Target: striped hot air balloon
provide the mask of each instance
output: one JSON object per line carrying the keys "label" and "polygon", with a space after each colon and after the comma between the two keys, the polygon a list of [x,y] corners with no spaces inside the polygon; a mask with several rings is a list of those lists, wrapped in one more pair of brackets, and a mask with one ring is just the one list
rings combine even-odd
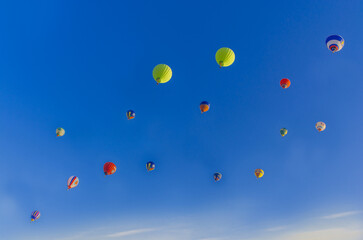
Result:
{"label": "striped hot air balloon", "polygon": [[255,172],[255,174],[257,178],[261,178],[264,174],[264,171],[261,169],[256,169]]}
{"label": "striped hot air balloon", "polygon": [[31,221],[34,221],[39,219],[40,217],[40,212],[38,211],[33,211],[31,214]]}
{"label": "striped hot air balloon", "polygon": [[214,175],[214,180],[216,181],[220,181],[222,177],[222,174],[221,174],[217,172],[218,173],[214,173],[213,177]]}
{"label": "striped hot air balloon", "polygon": [[127,119],[129,120],[135,118],[135,112],[132,110],[128,110],[126,114],[127,115]]}
{"label": "striped hot air balloon", "polygon": [[344,46],[344,40],[341,36],[337,35],[330,35],[326,40],[326,44],[329,50],[333,52],[333,53],[336,52],[340,51]]}
{"label": "striped hot air balloon", "polygon": [[78,186],[79,182],[79,178],[76,176],[71,176],[68,180],[67,184],[68,188],[67,190],[75,187]]}
{"label": "striped hot air balloon", "polygon": [[155,163],[151,161],[149,161],[149,163],[148,161],[146,165],[147,171],[151,171],[155,169]]}

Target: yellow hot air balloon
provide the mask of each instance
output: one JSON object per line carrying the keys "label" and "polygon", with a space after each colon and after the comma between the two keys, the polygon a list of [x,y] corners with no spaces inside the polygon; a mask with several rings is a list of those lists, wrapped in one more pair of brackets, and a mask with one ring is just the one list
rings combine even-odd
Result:
{"label": "yellow hot air balloon", "polygon": [[161,83],[165,83],[169,81],[171,79],[172,75],[172,71],[170,67],[168,65],[164,64],[158,64],[158,65],[154,67],[153,72],[153,77],[157,83],[157,84]]}
{"label": "yellow hot air balloon", "polygon": [[257,178],[261,178],[264,174],[264,171],[261,169],[256,169],[255,172],[255,174]]}
{"label": "yellow hot air balloon", "polygon": [[283,138],[288,132],[289,131],[285,128],[281,128],[283,129],[280,129],[280,133]]}
{"label": "yellow hot air balloon", "polygon": [[224,48],[220,48],[216,53],[215,58],[220,67],[226,67],[232,65],[235,60],[235,55],[233,51],[229,48],[223,47]]}

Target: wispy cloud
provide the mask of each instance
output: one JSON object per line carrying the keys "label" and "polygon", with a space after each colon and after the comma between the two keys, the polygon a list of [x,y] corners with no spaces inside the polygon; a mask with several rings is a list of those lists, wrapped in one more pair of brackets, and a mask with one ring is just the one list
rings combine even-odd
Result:
{"label": "wispy cloud", "polygon": [[279,231],[283,230],[287,228],[287,226],[276,226],[278,227],[274,227],[265,229],[265,231],[272,232]]}
{"label": "wispy cloud", "polygon": [[343,212],[334,214],[321,217],[323,219],[335,219],[349,216],[356,215],[361,213],[361,211],[350,211],[346,212]]}
{"label": "wispy cloud", "polygon": [[306,231],[287,234],[287,235],[276,238],[276,239],[283,240],[307,240],[305,239],[314,240],[343,240],[341,239],[350,240],[361,240],[363,236],[363,232],[360,230],[355,229],[339,228],[333,228],[331,229],[325,229],[310,231]]}
{"label": "wispy cloud", "polygon": [[200,238],[202,239],[197,239],[200,240],[221,240],[221,238]]}
{"label": "wispy cloud", "polygon": [[82,239],[82,238],[87,236],[91,234],[93,232],[91,231],[89,232],[83,232],[75,234],[76,235],[65,237],[55,239],[57,240],[75,240]]}
{"label": "wispy cloud", "polygon": [[[328,216],[320,216],[310,217],[306,219],[298,218],[293,221],[284,221],[276,219],[281,225],[276,225],[272,222],[262,228],[261,225],[257,228],[248,226],[244,227],[232,227],[228,224],[222,225],[211,225],[208,221],[201,224],[198,222],[189,222],[186,224],[184,219],[181,220],[177,219],[170,223],[153,221],[153,225],[145,221],[144,226],[151,226],[148,228],[138,228],[139,222],[135,225],[131,224],[127,225],[120,223],[102,228],[98,229],[93,228],[88,232],[76,232],[69,236],[58,240],[92,240],[107,239],[114,240],[118,239],[131,240],[141,239],[156,240],[183,240],[187,239],[210,240],[235,240],[239,239],[260,240],[307,240],[363,240],[363,222],[360,218],[348,217],[358,214],[363,214],[363,211],[350,211],[333,214]],[[326,219],[337,219],[342,217],[342,221],[330,221]],[[42,240],[54,239],[47,237],[43,237]],[[39,240],[39,236],[35,239]]]}
{"label": "wispy cloud", "polygon": [[265,239],[274,240],[329,240],[363,240],[363,231],[358,227],[353,228],[339,227],[335,228],[325,228],[309,229],[303,230],[299,229],[294,229],[287,231],[283,231],[272,235],[272,233],[264,234],[257,237],[249,240],[261,240]]}
{"label": "wispy cloud", "polygon": [[126,231],[119,232],[111,234],[109,234],[105,237],[113,238],[116,237],[120,237],[132,235],[148,232],[156,231],[156,229],[152,228],[144,228],[142,229],[137,229]]}

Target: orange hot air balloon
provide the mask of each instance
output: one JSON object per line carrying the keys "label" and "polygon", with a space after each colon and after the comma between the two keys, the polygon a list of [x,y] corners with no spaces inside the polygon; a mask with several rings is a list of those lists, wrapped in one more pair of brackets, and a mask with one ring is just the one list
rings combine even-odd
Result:
{"label": "orange hot air balloon", "polygon": [[200,103],[200,109],[202,113],[207,112],[209,110],[210,106],[210,104],[206,101],[204,101]]}
{"label": "orange hot air balloon", "polygon": [[286,78],[283,78],[280,82],[280,86],[284,89],[289,87],[291,84],[290,80]]}
{"label": "orange hot air balloon", "polygon": [[116,165],[114,163],[110,162],[106,162],[104,165],[104,167],[103,167],[105,175],[110,175],[115,173],[116,171]]}

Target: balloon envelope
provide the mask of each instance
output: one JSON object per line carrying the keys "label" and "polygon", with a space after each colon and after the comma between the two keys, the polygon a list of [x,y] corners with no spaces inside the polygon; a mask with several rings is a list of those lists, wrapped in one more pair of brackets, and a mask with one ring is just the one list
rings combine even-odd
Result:
{"label": "balloon envelope", "polygon": [[171,79],[172,75],[172,71],[170,67],[168,65],[164,64],[158,64],[158,65],[154,67],[153,72],[153,77],[157,84],[161,83],[165,83],[169,81]]}
{"label": "balloon envelope", "polygon": [[79,178],[76,176],[72,176],[68,179],[67,183],[68,189],[74,188],[74,187],[78,186],[79,182]]}
{"label": "balloon envelope", "polygon": [[320,132],[325,130],[326,128],[326,124],[323,122],[317,122],[316,125],[316,129]]}
{"label": "balloon envelope", "polygon": [[127,115],[127,119],[129,120],[135,118],[135,112],[132,110],[128,110],[126,114]]}
{"label": "balloon envelope", "polygon": [[215,57],[216,61],[219,65],[221,67],[226,67],[232,65],[235,60],[235,54],[232,49],[224,47],[222,48],[220,48],[216,53]]}
{"label": "balloon envelope", "polygon": [[218,173],[214,173],[214,180],[216,181],[220,181],[222,177],[222,174]]}
{"label": "balloon envelope", "polygon": [[283,89],[288,88],[291,84],[290,80],[286,78],[283,78],[282,80],[281,78],[280,85]]}
{"label": "balloon envelope", "polygon": [[200,109],[202,113],[207,112],[210,108],[210,104],[206,101],[204,101],[200,103]]}
{"label": "balloon envelope", "polygon": [[110,175],[115,173],[116,171],[116,165],[114,163],[110,162],[106,162],[104,165],[104,167],[103,167],[105,175]]}
{"label": "balloon envelope", "polygon": [[288,132],[289,131],[285,128],[281,128],[283,129],[280,129],[280,132],[281,136],[285,136]]}
{"label": "balloon envelope", "polygon": [[257,178],[261,178],[264,174],[264,171],[261,169],[256,169],[255,172],[255,174]]}
{"label": "balloon envelope", "polygon": [[64,135],[65,134],[65,130],[62,128],[57,128],[56,131],[57,137],[60,137]]}
{"label": "balloon envelope", "polygon": [[31,221],[34,221],[40,218],[40,212],[39,211],[35,211],[31,213]]}
{"label": "balloon envelope", "polygon": [[341,36],[337,35],[330,35],[326,40],[326,45],[330,51],[334,52],[332,53],[340,51],[344,46],[344,40]]}
{"label": "balloon envelope", "polygon": [[155,163],[150,161],[149,163],[148,161],[146,165],[147,171],[151,171],[155,169]]}

